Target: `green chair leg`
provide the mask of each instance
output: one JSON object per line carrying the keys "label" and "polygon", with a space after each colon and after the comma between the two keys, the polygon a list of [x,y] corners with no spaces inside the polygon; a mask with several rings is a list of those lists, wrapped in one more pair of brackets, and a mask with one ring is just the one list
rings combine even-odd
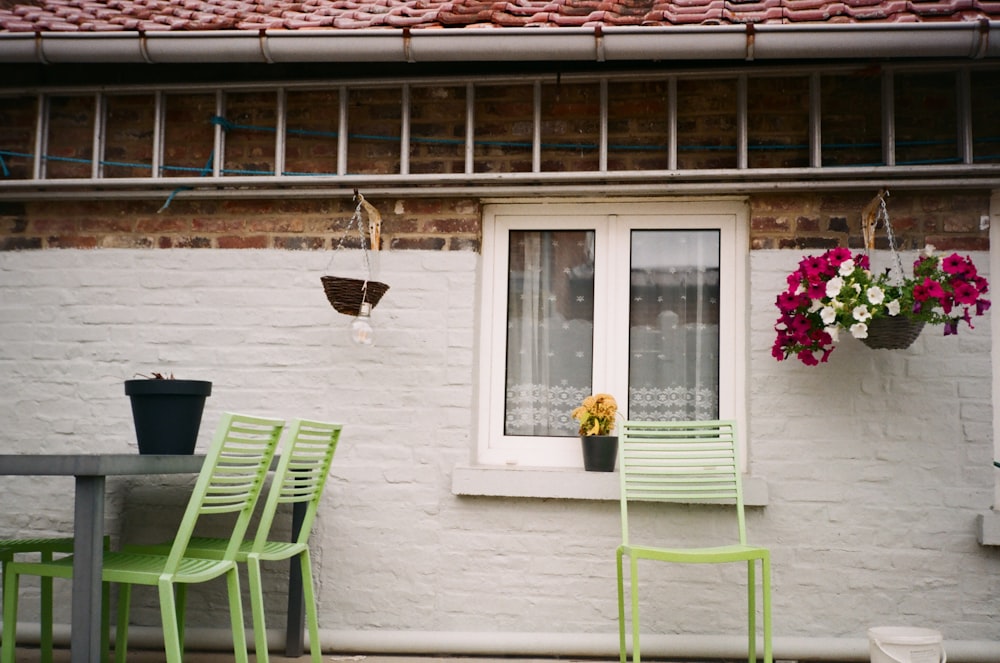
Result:
{"label": "green chair leg", "polygon": [[252,553],[247,556],[246,562],[247,566],[253,624],[255,625],[254,632],[254,642],[257,659],[255,663],[268,663],[269,658],[266,628],[257,626],[265,624],[265,615],[262,586],[262,573],[260,557],[258,553]]}
{"label": "green chair leg", "polygon": [[240,589],[238,568],[234,566],[231,571],[226,574],[232,627],[234,643],[234,651],[236,663],[248,663],[248,656],[242,608],[242,598]]}
{"label": "green chair leg", "polygon": [[118,604],[118,616],[115,645],[115,663],[126,663],[131,589],[131,585],[127,583],[119,585]]}
{"label": "green chair leg", "polygon": [[616,552],[617,572],[617,586],[619,629],[620,653],[620,663],[626,663],[627,655],[627,650],[625,622],[624,597],[623,558],[622,549],[618,548]]}
{"label": "green chair leg", "polygon": [[630,556],[630,590],[633,642],[633,663],[640,663],[641,659],[640,650],[640,628],[639,607],[638,584],[638,563],[636,558]]}
{"label": "green chair leg", "polygon": [[176,608],[178,636],[178,643],[182,656],[185,649],[185,620],[187,600],[187,584],[182,583],[175,586]]}
{"label": "green chair leg", "polygon": [[3,617],[2,640],[0,644],[0,663],[15,663],[16,631],[18,600],[8,600],[9,597],[18,595],[18,575],[5,568],[3,578]]}
{"label": "green chair leg", "polygon": [[312,574],[310,554],[307,547],[300,557],[300,567],[302,571],[302,581],[310,641],[310,647],[312,663],[322,663],[322,658],[319,637],[318,615],[316,607],[314,582]]}

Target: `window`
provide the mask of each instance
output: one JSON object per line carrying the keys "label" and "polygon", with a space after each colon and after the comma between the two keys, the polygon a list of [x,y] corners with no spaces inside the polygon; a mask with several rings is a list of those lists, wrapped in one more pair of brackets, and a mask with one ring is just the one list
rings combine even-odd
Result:
{"label": "window", "polygon": [[617,397],[623,417],[652,420],[743,418],[744,294],[746,263],[746,207],[739,201],[612,203],[535,203],[487,205],[484,220],[478,462],[493,465],[583,467],[576,422],[569,415],[590,392],[609,392]]}

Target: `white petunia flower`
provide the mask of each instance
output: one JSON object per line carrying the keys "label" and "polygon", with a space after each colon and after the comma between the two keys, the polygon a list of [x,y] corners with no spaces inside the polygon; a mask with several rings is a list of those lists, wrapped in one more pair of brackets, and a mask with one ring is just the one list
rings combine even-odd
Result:
{"label": "white petunia flower", "polygon": [[885,305],[890,316],[895,316],[899,314],[900,310],[900,303],[898,299],[896,300],[892,300]]}
{"label": "white petunia flower", "polygon": [[860,322],[854,324],[850,327],[850,331],[853,337],[859,339],[863,339],[868,337],[868,326],[864,323]]}
{"label": "white petunia flower", "polygon": [[874,305],[880,304],[884,301],[885,295],[884,291],[880,288],[876,286],[871,286],[866,292],[866,296],[869,302]]}
{"label": "white petunia flower", "polygon": [[831,325],[824,328],[824,329],[830,336],[833,343],[839,342],[839,326]]}
{"label": "white petunia flower", "polygon": [[853,309],[852,314],[855,319],[860,322],[864,322],[871,318],[871,314],[868,309],[866,305],[859,305]]}
{"label": "white petunia flower", "polygon": [[855,263],[853,259],[848,259],[843,262],[839,267],[839,274],[845,277],[849,275],[854,271],[855,267]]}
{"label": "white petunia flower", "polygon": [[836,297],[840,292],[844,285],[843,279],[839,277],[834,277],[827,282],[826,287],[826,293],[827,297]]}
{"label": "white petunia flower", "polygon": [[826,306],[820,311],[820,315],[822,320],[824,324],[829,326],[834,324],[836,319],[836,310],[831,306]]}

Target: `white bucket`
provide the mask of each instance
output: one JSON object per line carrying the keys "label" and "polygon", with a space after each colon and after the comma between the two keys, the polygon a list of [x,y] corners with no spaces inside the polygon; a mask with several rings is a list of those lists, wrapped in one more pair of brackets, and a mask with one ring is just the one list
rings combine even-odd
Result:
{"label": "white bucket", "polygon": [[941,633],[932,629],[907,627],[873,627],[868,630],[870,649],[871,663],[946,663],[947,659],[943,646]]}

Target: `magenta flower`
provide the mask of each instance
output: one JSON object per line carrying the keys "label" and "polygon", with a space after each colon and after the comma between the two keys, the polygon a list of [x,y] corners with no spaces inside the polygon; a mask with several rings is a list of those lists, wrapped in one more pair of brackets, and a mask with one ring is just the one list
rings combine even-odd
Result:
{"label": "magenta flower", "polygon": [[941,260],[941,270],[947,274],[975,277],[975,268],[971,261],[958,255],[957,253],[954,253]]}
{"label": "magenta flower", "polygon": [[849,249],[842,247],[838,247],[829,250],[826,255],[827,258],[832,265],[836,267],[847,260],[851,259],[852,255]]}
{"label": "magenta flower", "polygon": [[800,271],[809,282],[813,282],[817,280],[833,274],[835,270],[831,268],[830,263],[822,257],[808,256],[799,263]]}
{"label": "magenta flower", "polygon": [[[803,349],[798,352],[797,357],[802,363],[808,366],[817,366],[820,362],[816,358],[811,350],[807,349]],[[824,355],[824,360],[825,362],[826,355]]]}
{"label": "magenta flower", "polygon": [[944,291],[940,284],[926,276],[923,282],[913,287],[913,297],[915,301],[923,302],[931,298],[938,299],[944,297]]}
{"label": "magenta flower", "polygon": [[956,280],[951,283],[953,292],[954,301],[959,304],[968,305],[972,305],[976,303],[979,295],[979,291],[974,285],[964,281]]}

